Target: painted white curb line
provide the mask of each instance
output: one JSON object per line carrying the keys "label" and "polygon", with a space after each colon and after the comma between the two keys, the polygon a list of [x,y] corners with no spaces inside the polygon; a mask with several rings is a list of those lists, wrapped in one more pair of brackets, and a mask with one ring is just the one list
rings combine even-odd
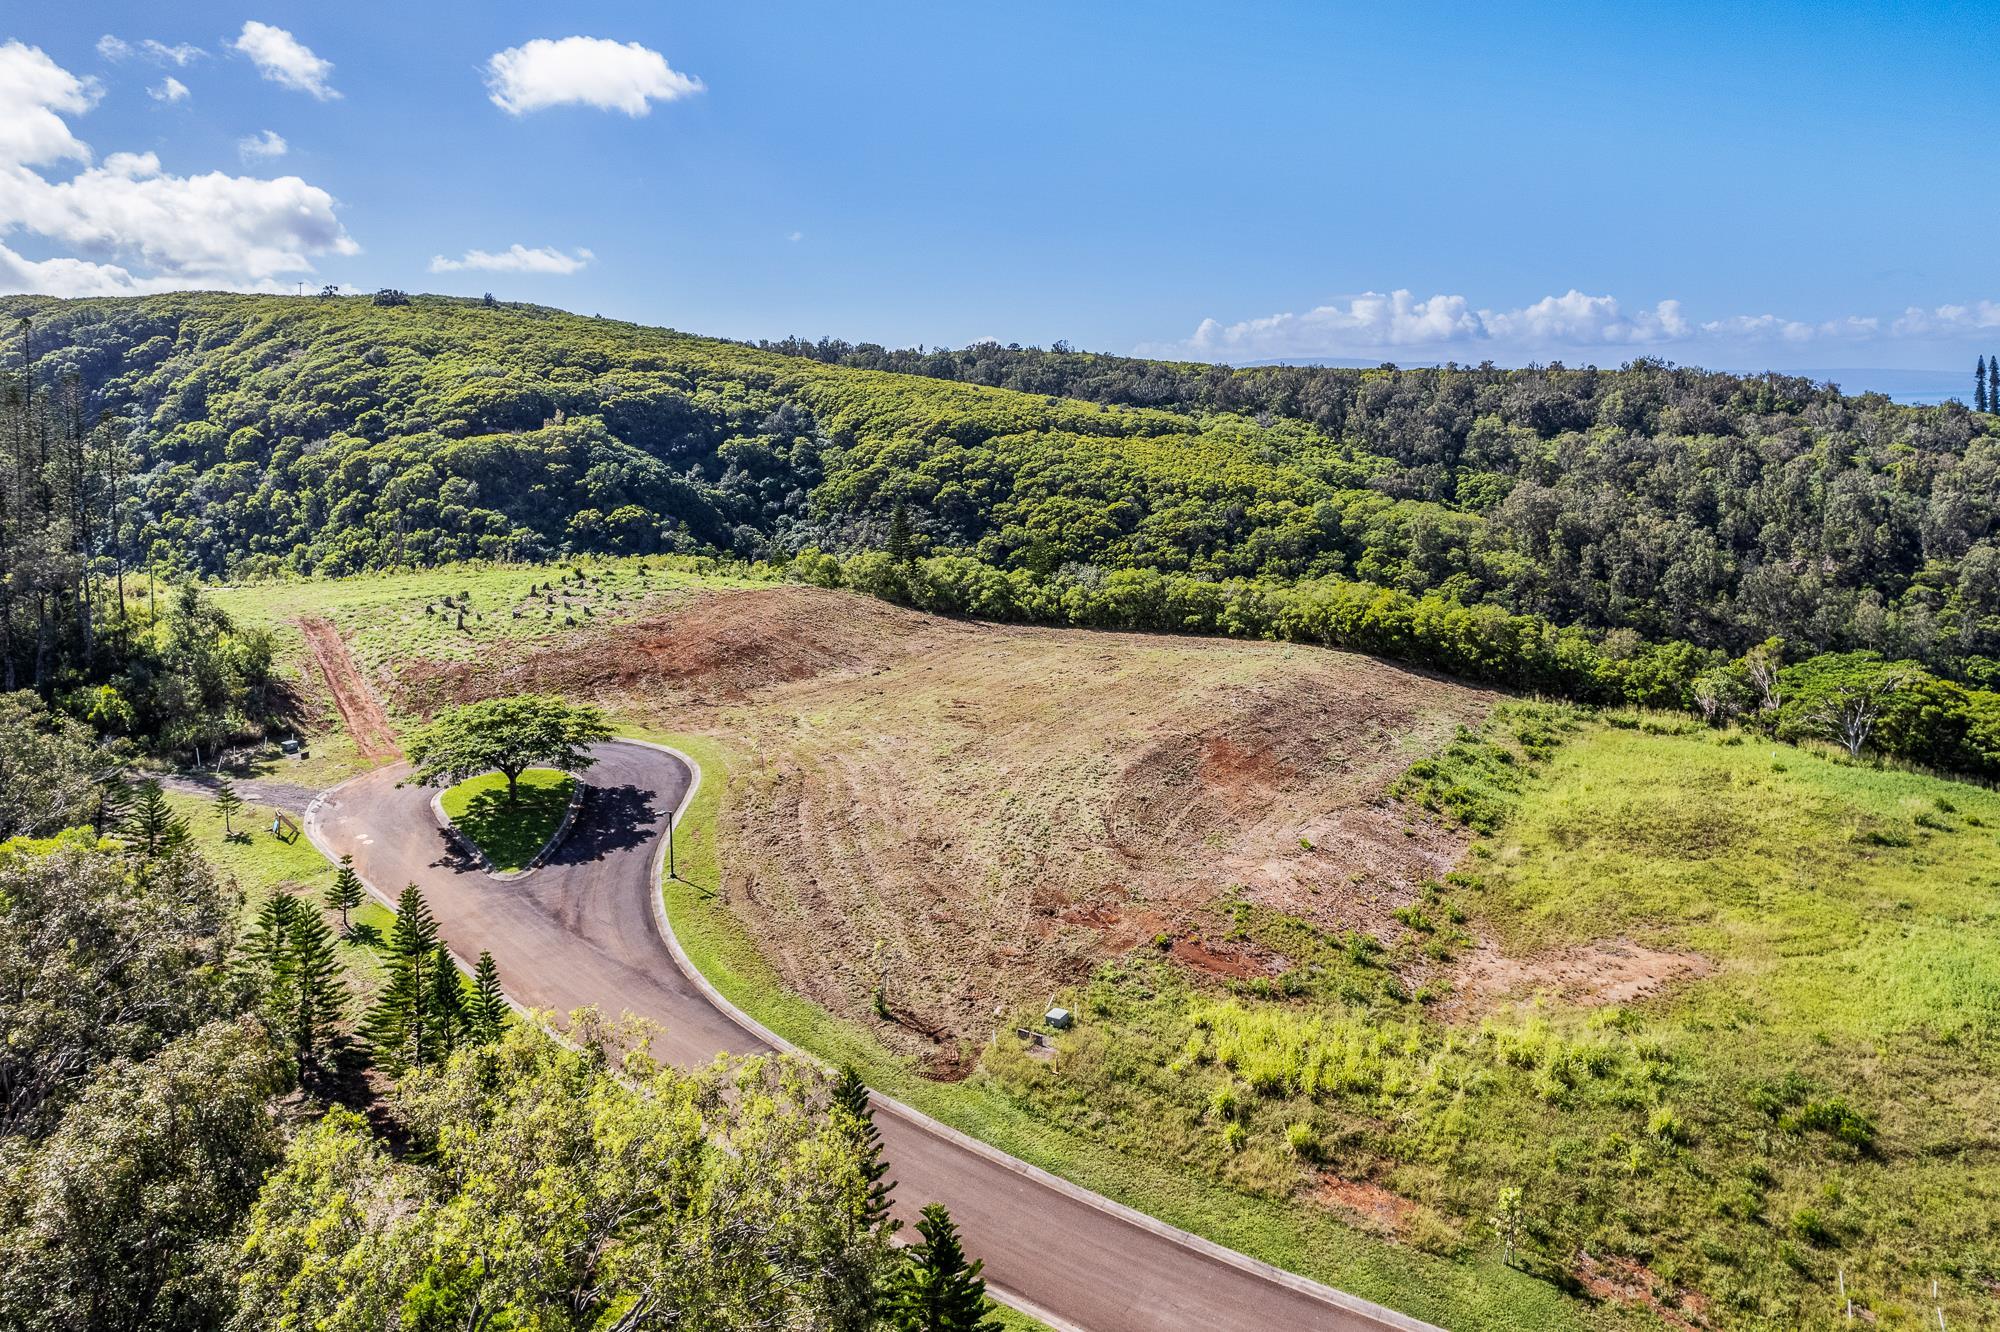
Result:
{"label": "painted white curb line", "polygon": [[[308,804],[302,820],[302,827],[309,842],[332,864],[338,866],[339,858],[326,843],[319,827],[319,814],[322,804],[344,787],[372,774],[376,769],[356,775],[320,792]],[[356,876],[367,893],[393,914],[396,907],[396,900],[357,872]],[[469,977],[475,975],[475,964],[445,944],[447,954],[462,973]],[[532,1015],[532,1011],[520,1003],[503,989],[503,994],[511,1010],[518,1016],[525,1018]],[[560,1032],[555,1032],[557,1038],[569,1043]]]}

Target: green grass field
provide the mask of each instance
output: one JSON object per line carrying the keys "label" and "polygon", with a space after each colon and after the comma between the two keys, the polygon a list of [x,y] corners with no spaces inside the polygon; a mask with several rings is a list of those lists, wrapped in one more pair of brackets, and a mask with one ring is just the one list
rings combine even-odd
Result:
{"label": "green grass field", "polygon": [[243,584],[212,589],[217,603],[245,625],[271,629],[289,649],[298,649],[297,617],[319,615],[337,625],[365,672],[377,672],[414,658],[440,662],[467,661],[557,637],[578,627],[623,624],[670,608],[704,586],[742,586],[751,580],[747,566],[725,565],[709,558],[657,557],[590,558],[549,565],[470,564],[332,579]]}
{"label": "green grass field", "polygon": [[557,832],[575,790],[575,780],[568,774],[548,769],[529,769],[521,774],[515,795],[510,801],[506,777],[492,772],[457,783],[443,792],[439,802],[455,828],[480,849],[496,872],[523,870]]}
{"label": "green grass field", "polygon": [[[1498,1245],[1498,1216],[1515,1213],[1520,1264],[1557,1282],[1666,1308],[1723,1327],[1832,1325],[1839,1283],[1883,1326],[1980,1325],[1996,1316],[1989,1282],[2000,1268],[2000,1153],[1986,1127],[2000,1122],[2000,797],[1985,789],[1653,718],[1581,722],[1558,709],[1502,709],[1492,734],[1460,742],[1412,788],[1494,826],[1455,875],[1404,912],[1406,935],[1374,947],[1243,905],[1234,928],[1291,959],[1276,980],[1219,987],[1143,957],[1107,966],[1071,999],[1083,1019],[1047,1064],[997,1042],[984,1073],[1040,1120],[1125,1150],[1182,1161],[1253,1196],[1304,1199],[1322,1169],[1366,1186],[1414,1247],[1472,1256]],[[1457,1008],[1441,983],[1409,995],[1391,972],[1400,955],[1462,956],[1476,935],[1527,967],[1514,995]],[[1565,996],[1637,946],[1699,965],[1674,984],[1624,1003],[1580,1003]]]}

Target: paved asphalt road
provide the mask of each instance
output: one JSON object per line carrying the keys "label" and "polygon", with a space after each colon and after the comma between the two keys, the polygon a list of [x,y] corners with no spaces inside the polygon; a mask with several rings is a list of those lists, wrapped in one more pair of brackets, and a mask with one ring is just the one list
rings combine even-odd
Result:
{"label": "paved asphalt road", "polygon": [[[509,994],[524,1005],[563,1013],[592,1003],[611,1015],[625,1010],[659,1025],[655,1053],[680,1066],[704,1065],[719,1051],[754,1052],[771,1045],[717,1006],[677,963],[656,920],[656,852],[668,811],[678,807],[694,776],[680,759],[651,747],[616,742],[596,747],[590,797],[571,832],[547,864],[525,877],[505,882],[483,874],[452,846],[429,812],[429,788],[397,788],[404,764],[377,769],[327,793],[308,816],[307,828],[324,852],[351,852],[362,878],[390,899],[409,881],[422,886],[446,940],[462,958],[492,951]],[[1420,1329],[1426,1325],[1251,1261],[1127,1211],[943,1128],[894,1102],[878,1099],[877,1119],[906,1219],[926,1201],[945,1202],[997,1293],[1058,1327],[1093,1332],[1237,1329]]]}

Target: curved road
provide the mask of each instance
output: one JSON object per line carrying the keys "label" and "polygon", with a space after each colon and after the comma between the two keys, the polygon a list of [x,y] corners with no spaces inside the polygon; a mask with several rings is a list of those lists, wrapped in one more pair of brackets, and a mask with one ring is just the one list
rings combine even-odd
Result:
{"label": "curved road", "polygon": [[[382,767],[323,793],[306,812],[307,835],[330,857],[350,852],[363,879],[388,901],[409,881],[421,886],[448,943],[462,959],[490,949],[517,1003],[562,1013],[593,1003],[606,1013],[628,1011],[657,1025],[656,1054],[684,1068],[705,1064],[721,1051],[748,1053],[772,1049],[778,1039],[712,996],[672,948],[658,889],[666,817],[683,806],[699,777],[681,757],[651,746],[616,741],[595,747],[587,800],[567,838],[544,866],[522,877],[502,881],[482,872],[455,848],[430,814],[430,788],[398,788],[407,765]],[[997,1296],[1059,1328],[1087,1332],[1156,1332],[1160,1329],[1427,1329],[1428,1325],[1244,1257],[1109,1202],[955,1132],[887,1098],[877,1097],[877,1119],[905,1218],[933,1199],[947,1204]]]}

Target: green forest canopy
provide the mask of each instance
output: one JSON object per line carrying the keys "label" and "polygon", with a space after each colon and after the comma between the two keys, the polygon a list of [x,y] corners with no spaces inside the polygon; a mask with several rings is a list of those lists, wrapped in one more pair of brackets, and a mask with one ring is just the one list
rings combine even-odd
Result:
{"label": "green forest canopy", "polygon": [[136,299],[0,301],[10,321],[33,316],[30,349],[43,392],[74,378],[78,412],[128,429],[138,461],[132,510],[117,532],[139,559],[208,573],[329,572],[476,557],[536,559],[569,551],[707,550],[778,559],[809,546],[844,553],[887,545],[899,505],[914,555],[967,555],[999,569],[1091,577],[1120,569],[1282,581],[1336,575],[1578,625],[1737,651],[1776,634],[1803,651],[1870,649],[1981,679],[2000,640],[2000,450],[1989,419],[1955,404],[1912,408],[1787,377],[1711,374],[1642,360],[1624,369],[1230,369],[986,346],[962,352],[898,353],[826,343],[757,348],[534,307],[420,297],[390,307],[356,299],[176,294]]}

